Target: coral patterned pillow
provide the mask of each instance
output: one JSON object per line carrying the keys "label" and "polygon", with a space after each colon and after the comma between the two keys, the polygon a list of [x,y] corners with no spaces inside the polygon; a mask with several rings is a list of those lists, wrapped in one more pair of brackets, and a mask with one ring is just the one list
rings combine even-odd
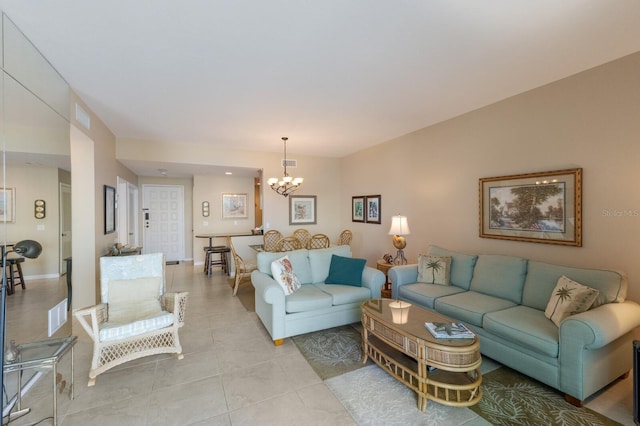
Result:
{"label": "coral patterned pillow", "polygon": [[288,256],[285,256],[272,262],[271,267],[272,276],[284,290],[285,295],[289,295],[291,294],[300,288],[301,284],[298,278],[294,272],[293,268]]}
{"label": "coral patterned pillow", "polygon": [[559,327],[561,322],[566,318],[571,315],[577,314],[588,310],[592,305],[599,293],[598,290],[585,286],[574,281],[565,276],[561,276],[558,281],[553,291],[545,311],[545,316],[552,321]]}

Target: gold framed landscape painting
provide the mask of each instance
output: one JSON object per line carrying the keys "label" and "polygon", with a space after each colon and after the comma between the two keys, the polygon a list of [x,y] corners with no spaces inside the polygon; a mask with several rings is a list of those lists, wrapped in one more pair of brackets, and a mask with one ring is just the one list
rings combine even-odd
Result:
{"label": "gold framed landscape painting", "polygon": [[479,179],[479,214],[480,237],[574,246],[582,246],[582,195],[582,168],[485,178]]}

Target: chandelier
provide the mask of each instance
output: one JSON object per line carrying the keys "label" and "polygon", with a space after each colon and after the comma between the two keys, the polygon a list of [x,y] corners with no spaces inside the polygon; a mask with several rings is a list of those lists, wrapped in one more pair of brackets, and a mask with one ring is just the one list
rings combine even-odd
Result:
{"label": "chandelier", "polygon": [[297,190],[301,185],[304,179],[299,177],[293,178],[287,174],[287,168],[286,143],[289,137],[282,137],[284,144],[284,159],[283,163],[284,171],[284,177],[280,179],[278,178],[268,178],[267,184],[277,193],[286,197],[291,193]]}

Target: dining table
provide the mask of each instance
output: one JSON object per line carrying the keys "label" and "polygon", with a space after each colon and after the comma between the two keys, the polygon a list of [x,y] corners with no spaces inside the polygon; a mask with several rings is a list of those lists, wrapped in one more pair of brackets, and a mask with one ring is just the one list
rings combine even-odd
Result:
{"label": "dining table", "polygon": [[258,252],[263,252],[264,250],[264,245],[262,244],[250,244],[249,247],[255,251]]}

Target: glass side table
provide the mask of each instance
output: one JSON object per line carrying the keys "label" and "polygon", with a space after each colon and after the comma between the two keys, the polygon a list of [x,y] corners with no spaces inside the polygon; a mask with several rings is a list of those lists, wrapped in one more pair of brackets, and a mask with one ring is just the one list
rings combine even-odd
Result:
{"label": "glass side table", "polygon": [[52,339],[41,341],[24,343],[17,346],[18,353],[15,360],[11,362],[5,362],[3,369],[5,376],[13,372],[17,373],[17,410],[8,417],[10,421],[28,413],[30,409],[22,410],[21,404],[22,400],[23,376],[24,372],[29,371],[33,371],[34,375],[43,370],[52,369],[53,383],[53,424],[57,426],[57,366],[61,359],[67,352],[71,352],[71,372],[69,398],[74,400],[74,346],[77,341],[77,336],[71,336],[69,337]]}

